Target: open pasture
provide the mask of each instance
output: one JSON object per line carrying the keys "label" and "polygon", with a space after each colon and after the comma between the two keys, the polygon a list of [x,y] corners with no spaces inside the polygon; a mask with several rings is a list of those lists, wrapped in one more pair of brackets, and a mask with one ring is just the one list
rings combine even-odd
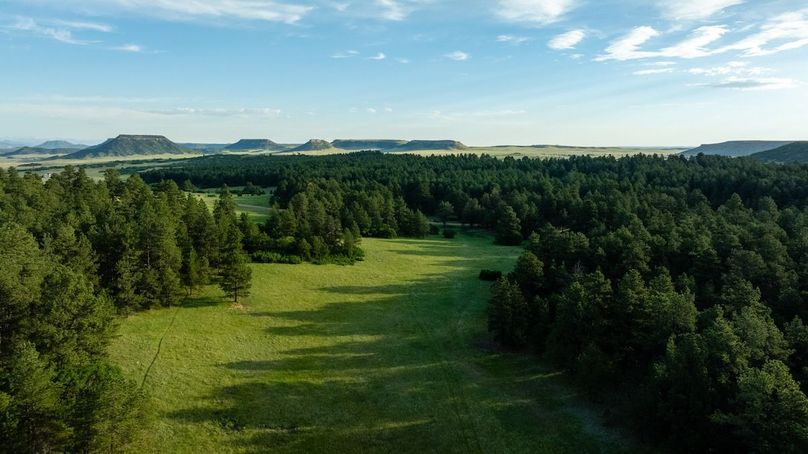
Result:
{"label": "open pasture", "polygon": [[124,321],[110,353],[129,376],[143,382],[155,403],[158,421],[147,442],[150,452],[620,452],[626,448],[621,438],[603,424],[554,373],[529,357],[498,351],[487,337],[485,312],[489,284],[476,279],[480,268],[510,270],[520,249],[493,246],[489,235],[465,233],[452,240],[364,239],[368,259],[353,266],[253,265],[253,294],[239,307],[227,303],[213,286],[180,307],[137,314]]}

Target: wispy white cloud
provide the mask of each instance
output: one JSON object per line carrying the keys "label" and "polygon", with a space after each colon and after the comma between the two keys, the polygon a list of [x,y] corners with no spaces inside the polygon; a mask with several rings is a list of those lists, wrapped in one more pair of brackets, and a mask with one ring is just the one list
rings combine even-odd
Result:
{"label": "wispy white cloud", "polygon": [[[146,15],[166,20],[181,21],[197,19],[233,19],[287,23],[291,24],[298,22],[313,10],[313,6],[280,2],[272,0],[71,0],[69,4],[70,10],[79,11],[94,15],[99,14],[124,11],[140,15]],[[64,8],[68,5],[64,0],[30,0],[34,2]]]}
{"label": "wispy white cloud", "polygon": [[80,39],[74,36],[72,30],[66,26],[60,27],[45,25],[31,18],[25,17],[19,17],[13,24],[3,27],[9,30],[34,34],[52,39],[64,43],[78,45],[85,45],[93,43],[94,41]]}
{"label": "wispy white cloud", "polygon": [[602,55],[596,57],[597,61],[616,60],[620,61],[651,58],[682,58],[687,59],[711,56],[731,52],[736,52],[745,57],[758,57],[800,48],[808,46],[808,9],[780,15],[766,21],[756,32],[731,44],[720,46],[709,46],[719,41],[729,34],[730,30],[726,25],[703,26],[696,29],[684,40],[671,46],[656,50],[645,50],[641,48],[646,42],[661,35],[656,29],[646,26],[636,28],[624,36],[612,42]]}
{"label": "wispy white cloud", "polygon": [[775,71],[772,68],[751,66],[747,61],[730,61],[726,65],[704,68],[696,67],[688,70],[689,73],[695,75],[701,75],[713,77],[716,76],[726,76],[730,75],[741,76],[757,76]]}
{"label": "wispy white cloud", "polygon": [[397,0],[375,0],[375,2],[381,9],[381,18],[393,21],[401,21],[407,18],[410,13],[409,9],[407,8]]}
{"label": "wispy white cloud", "polygon": [[106,33],[113,32],[113,27],[109,25],[100,23],[73,21],[55,20],[51,21],[56,25],[75,30],[88,30]]}
{"label": "wispy white cloud", "polygon": [[658,31],[652,27],[648,26],[636,27],[630,32],[614,41],[606,48],[605,54],[597,57],[596,61],[617,60],[621,61],[655,56],[654,53],[641,51],[640,47],[648,41],[660,35]]}
{"label": "wispy white cloud", "polygon": [[723,65],[704,68],[690,68],[687,73],[708,78],[720,78],[720,80],[694,84],[696,86],[739,90],[744,91],[767,90],[779,90],[797,87],[798,82],[792,78],[761,77],[767,74],[774,72],[773,68],[753,66],[747,61],[731,61]]}
{"label": "wispy white cloud", "polygon": [[648,26],[637,27],[626,35],[616,40],[606,49],[604,54],[597,57],[597,61],[617,60],[621,61],[652,58],[681,58],[688,59],[708,56],[714,54],[715,50],[710,50],[706,46],[722,38],[729,30],[725,25],[699,27],[695,30],[685,39],[671,46],[658,50],[642,50],[641,46],[653,38],[660,36],[660,32],[653,28]]}
{"label": "wispy white cloud", "polygon": [[798,83],[796,80],[787,78],[762,78],[746,77],[730,76],[720,81],[695,85],[713,88],[728,89],[743,91],[767,91],[788,89],[797,87]]}
{"label": "wispy white cloud", "polygon": [[279,118],[283,112],[279,109],[273,108],[205,108],[183,107],[147,109],[135,107],[123,107],[106,104],[18,103],[0,103],[0,112],[37,115],[45,117],[58,118],[75,118],[100,119],[119,118],[125,115],[136,115],[142,118],[148,117],[157,118],[168,116],[194,116],[217,117],[260,118]]}
{"label": "wispy white cloud", "polygon": [[396,61],[401,64],[408,64],[412,61],[406,58],[397,58]]}
{"label": "wispy white cloud", "polygon": [[662,49],[658,55],[664,57],[689,58],[695,58],[707,56],[712,53],[706,46],[722,38],[729,30],[726,26],[720,25],[718,26],[706,26],[696,29],[688,38],[673,46]]}
{"label": "wispy white cloud", "polygon": [[445,58],[456,61],[465,61],[470,59],[471,55],[465,52],[461,51],[455,51],[444,55]]}
{"label": "wispy white cloud", "polygon": [[507,35],[509,34],[497,35],[496,41],[502,43],[509,43],[515,45],[520,45],[530,40],[530,38],[521,36]]}
{"label": "wispy white cloud", "polygon": [[339,12],[344,12],[348,10],[351,5],[350,3],[344,2],[345,3],[337,2],[332,2],[330,6],[335,10]]}
{"label": "wispy white cloud", "polygon": [[378,61],[385,60],[387,57],[384,53],[380,52],[375,55],[368,58],[369,59]]}
{"label": "wispy white cloud", "polygon": [[718,49],[716,53],[732,51],[740,51],[742,55],[750,57],[763,56],[808,46],[808,8],[800,11],[791,12],[777,16],[769,20],[760,27],[759,31],[731,45]]}
{"label": "wispy white cloud", "polygon": [[577,0],[498,0],[497,5],[496,14],[501,18],[508,21],[528,23],[538,25],[544,25],[556,22],[560,19],[577,5]]}
{"label": "wispy white cloud", "polygon": [[124,44],[126,45],[116,46],[111,49],[116,50],[124,52],[136,53],[140,53],[144,52],[144,48],[142,46],[135,44]]}
{"label": "wispy white cloud", "polygon": [[331,58],[336,59],[343,59],[356,57],[360,55],[359,51],[353,50],[347,50],[349,51],[338,52],[334,54],[331,55]]}
{"label": "wispy white cloud", "polygon": [[500,110],[461,111],[448,112],[436,110],[426,113],[424,116],[431,119],[436,119],[450,121],[475,120],[485,120],[508,119],[522,116],[528,113],[526,110],[506,109]]}
{"label": "wispy white cloud", "polygon": [[145,111],[147,113],[163,115],[178,115],[187,116],[194,115],[230,117],[228,116],[247,117],[253,116],[272,117],[278,117],[282,114],[282,110],[274,108],[206,108],[184,107],[178,107],[167,109],[157,109]]}
{"label": "wispy white cloud", "polygon": [[658,4],[662,11],[665,17],[675,20],[699,20],[708,18],[730,7],[744,3],[744,0],[658,0]]}
{"label": "wispy white cloud", "polygon": [[572,30],[556,36],[549,41],[548,45],[551,49],[560,50],[573,49],[586,37],[586,33],[582,30]]}
{"label": "wispy white cloud", "polygon": [[659,68],[639,70],[633,72],[634,75],[641,76],[655,75],[673,73],[676,69],[668,67],[669,68]]}

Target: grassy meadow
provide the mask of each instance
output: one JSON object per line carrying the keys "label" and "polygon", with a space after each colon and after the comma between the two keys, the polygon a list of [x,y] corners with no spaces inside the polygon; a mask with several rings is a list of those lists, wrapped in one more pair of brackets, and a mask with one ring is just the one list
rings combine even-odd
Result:
{"label": "grassy meadow", "polygon": [[143,382],[154,403],[158,421],[137,451],[164,452],[497,452],[620,452],[631,449],[614,430],[603,426],[594,412],[586,407],[553,370],[542,367],[533,358],[499,351],[487,337],[485,310],[490,285],[477,279],[480,268],[510,270],[520,249],[494,246],[489,235],[464,232],[453,240],[431,239],[362,240],[368,257],[354,266],[253,265],[253,294],[237,307],[225,300],[213,286],[178,308],[155,310],[131,316],[123,322],[110,354],[132,379]]}
{"label": "grassy meadow", "polygon": [[[268,189],[265,195],[239,195],[238,191],[242,188],[236,187],[231,189],[234,193],[234,201],[236,202],[237,214],[246,213],[250,216],[250,219],[257,223],[264,223],[268,216],[270,209],[270,196],[271,192]],[[197,196],[205,202],[208,208],[212,211],[216,202],[219,198],[218,189],[206,191],[202,193],[197,193]]]}

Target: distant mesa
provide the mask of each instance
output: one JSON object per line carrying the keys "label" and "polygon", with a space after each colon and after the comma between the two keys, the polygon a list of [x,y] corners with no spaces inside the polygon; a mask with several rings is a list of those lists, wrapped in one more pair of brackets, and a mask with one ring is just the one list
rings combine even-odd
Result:
{"label": "distant mesa", "polygon": [[304,144],[290,150],[290,152],[301,152],[314,151],[329,150],[334,148],[331,143],[325,140],[317,139],[312,139]]}
{"label": "distant mesa", "polygon": [[56,155],[66,155],[75,152],[77,148],[44,148],[40,145],[35,147],[22,147],[1,153],[5,157],[24,156],[45,155],[49,156]]}
{"label": "distant mesa", "polygon": [[87,148],[87,145],[71,143],[71,142],[59,140],[51,140],[43,143],[32,148],[50,149],[53,150],[62,150],[71,149],[78,150],[82,149]]}
{"label": "distant mesa", "polygon": [[414,140],[408,142],[393,149],[389,150],[394,152],[405,151],[430,150],[463,150],[469,148],[461,142],[453,140]]}
{"label": "distant mesa", "polygon": [[808,163],[808,141],[801,141],[799,142],[795,142],[770,150],[753,154],[751,157],[765,162],[780,163]]}
{"label": "distant mesa", "polygon": [[268,139],[242,139],[235,143],[224,147],[224,150],[229,151],[277,151],[284,150],[287,148]]}
{"label": "distant mesa", "polygon": [[330,143],[335,148],[352,151],[369,150],[387,150],[402,146],[406,144],[407,140],[390,140],[386,139],[378,140],[366,140],[344,139],[338,139]]}
{"label": "distant mesa", "polygon": [[207,154],[211,154],[218,153],[222,151],[231,144],[222,144],[200,143],[179,143],[178,145],[185,148]]}
{"label": "distant mesa", "polygon": [[178,155],[190,153],[193,151],[182,147],[163,136],[155,135],[119,135],[118,137],[108,140],[101,144],[83,149],[65,156],[66,159],[77,159],[115,157],[140,156],[157,155]]}
{"label": "distant mesa", "polygon": [[754,154],[771,150],[793,143],[793,141],[729,141],[721,143],[702,145],[694,149],[683,152],[683,156],[695,156],[699,154],[735,157],[749,156]]}

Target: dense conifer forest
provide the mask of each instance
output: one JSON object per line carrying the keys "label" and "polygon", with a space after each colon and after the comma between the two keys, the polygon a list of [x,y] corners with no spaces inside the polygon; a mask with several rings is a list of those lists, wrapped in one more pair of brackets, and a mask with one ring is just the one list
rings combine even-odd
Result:
{"label": "dense conifer forest", "polygon": [[[463,224],[492,230],[498,244],[526,246],[514,270],[483,270],[481,278],[494,280],[488,317],[491,334],[504,348],[561,366],[588,395],[653,442],[691,451],[805,452],[808,443],[808,167],[767,165],[752,160],[702,156],[690,157],[575,158],[554,160],[496,159],[484,156],[423,157],[365,152],[331,157],[208,157],[123,178],[112,170],[98,183],[72,167],[48,179],[12,170],[0,171],[0,428],[5,447],[20,452],[116,450],[126,446],[149,421],[148,399],[106,359],[106,347],[115,330],[116,315],[156,307],[171,307],[203,285],[216,282],[235,303],[250,293],[250,262],[304,262],[349,264],[362,259],[361,237],[427,236],[430,216],[450,232]],[[257,187],[272,187],[272,213],[258,226],[245,215],[239,217],[228,185],[254,192]],[[178,188],[223,188],[212,213],[198,196]]]}
{"label": "dense conifer forest", "polygon": [[248,293],[251,275],[231,194],[223,193],[212,214],[201,199],[182,193],[173,182],[155,185],[153,190],[135,175],[123,182],[115,171],[108,171],[104,181],[94,182],[81,171],[70,167],[43,183],[41,176],[0,169],[0,352],[0,432],[3,452],[112,452],[125,448],[148,423],[151,412],[139,385],[127,379],[107,359],[106,348],[115,332],[116,315],[149,308],[172,306],[199,287],[215,280],[233,300]]}
{"label": "dense conifer forest", "polygon": [[564,160],[494,159],[486,156],[422,157],[362,153],[324,158],[207,158],[179,168],[165,169],[145,174],[146,181],[172,180],[206,186],[254,184],[277,187],[274,197],[277,209],[265,228],[271,237],[300,235],[293,226],[305,225],[306,207],[323,204],[334,219],[360,235],[422,234],[415,219],[427,214],[438,220],[492,228],[500,244],[528,244],[514,271],[493,285],[489,322],[491,333],[504,347],[521,350],[567,369],[580,387],[649,439],[690,451],[804,452],[808,447],[808,282],[808,167],[767,165],[751,160],[703,156],[690,157],[574,158]]}

